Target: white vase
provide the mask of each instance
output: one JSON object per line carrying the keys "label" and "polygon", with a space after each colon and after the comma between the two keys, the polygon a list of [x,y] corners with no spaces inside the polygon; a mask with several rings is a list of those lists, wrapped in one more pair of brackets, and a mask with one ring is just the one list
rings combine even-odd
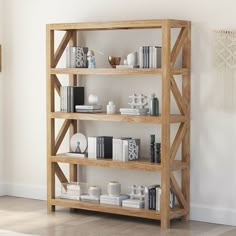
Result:
{"label": "white vase", "polygon": [[115,114],[116,110],[116,106],[113,101],[109,101],[108,105],[107,106],[107,114]]}

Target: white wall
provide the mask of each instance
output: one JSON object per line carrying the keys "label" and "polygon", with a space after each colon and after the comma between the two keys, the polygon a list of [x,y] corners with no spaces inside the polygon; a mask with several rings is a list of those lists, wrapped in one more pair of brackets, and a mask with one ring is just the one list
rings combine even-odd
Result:
{"label": "white wall", "polygon": [[[105,0],[77,1],[79,0],[55,1],[9,0],[5,2],[4,21],[7,26],[4,33],[4,45],[7,50],[3,90],[4,102],[4,132],[6,162],[5,162],[8,192],[13,195],[40,198],[45,198],[46,170],[46,106],[45,51],[45,23],[87,21],[168,18],[192,20],[192,95],[191,170],[191,219],[236,225],[236,180],[234,142],[236,136],[235,107],[232,103],[236,95],[235,80],[230,82],[227,78],[221,79],[211,64],[211,29],[236,28],[236,24],[234,20],[236,3],[232,0],[221,1],[153,0],[145,1],[123,0],[117,1]],[[91,174],[95,179],[104,181],[110,178],[117,178],[121,181],[131,183],[130,176],[140,176],[138,181],[148,182],[156,176],[147,173],[133,172],[126,170],[111,170],[90,167],[86,179],[92,181]],[[103,129],[107,134],[115,132],[119,134],[129,133],[130,128],[137,135],[136,129],[140,126],[131,126],[127,124],[115,124],[108,127],[101,123],[91,122],[87,133],[92,133],[92,127],[99,133]],[[150,92],[141,78],[116,78],[112,88],[114,99],[119,99],[120,82],[128,81],[128,86],[137,83],[139,92],[143,86],[146,92]],[[123,40],[118,36],[112,40],[107,37],[101,38],[111,54],[116,46]],[[89,91],[93,91],[99,82],[94,83],[96,78],[89,77],[82,83],[88,83]],[[103,89],[104,84],[108,87],[107,78],[100,77],[96,79],[103,82],[99,89]],[[150,126],[144,125],[144,136],[150,135]],[[138,39],[131,35],[128,43],[131,48],[133,43]],[[122,93],[127,95],[131,91],[127,89]],[[128,52],[130,48],[124,48],[122,53]],[[153,82],[149,77],[146,81]],[[119,103],[124,105],[124,99]]]}
{"label": "white wall", "polygon": [[[3,93],[2,95],[3,87],[3,72],[0,72],[0,131],[1,129],[0,134],[0,196],[4,194],[4,184],[3,165],[4,162],[3,161],[4,156],[3,155],[3,107],[2,109],[3,103]],[[3,0],[0,0],[0,44],[4,43],[3,42],[3,5]]]}

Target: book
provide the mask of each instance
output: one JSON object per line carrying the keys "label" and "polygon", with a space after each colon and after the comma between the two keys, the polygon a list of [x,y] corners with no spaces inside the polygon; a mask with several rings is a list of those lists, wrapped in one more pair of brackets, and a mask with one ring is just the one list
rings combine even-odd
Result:
{"label": "book", "polygon": [[102,109],[102,105],[77,105],[76,104],[75,109],[82,110],[101,110]]}
{"label": "book", "polygon": [[131,112],[129,113],[136,112],[144,112],[142,113],[147,112],[148,112],[149,109],[147,108],[120,108],[120,112]]}
{"label": "book", "polygon": [[104,111],[100,109],[99,109],[76,109],[75,112],[82,113],[100,113]]}
{"label": "book", "polygon": [[127,195],[114,196],[106,195],[101,195],[100,198],[100,203],[103,204],[108,204],[120,206],[122,205],[122,201],[129,198],[129,196]]}
{"label": "book", "polygon": [[136,199],[127,199],[122,201],[122,205],[123,207],[138,208],[144,208],[144,201]]}
{"label": "book", "polygon": [[81,195],[80,198],[81,201],[86,201],[99,202],[100,200],[100,196],[96,196],[86,195]]}
{"label": "book", "polygon": [[60,91],[61,96],[60,101],[60,111],[63,112],[75,112],[75,106],[84,104],[84,87],[72,86],[61,86]]}

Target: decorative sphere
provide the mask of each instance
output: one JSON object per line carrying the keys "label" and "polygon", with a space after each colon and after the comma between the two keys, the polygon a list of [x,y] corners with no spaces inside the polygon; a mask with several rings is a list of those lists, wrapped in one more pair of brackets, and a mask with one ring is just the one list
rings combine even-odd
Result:
{"label": "decorative sphere", "polygon": [[97,105],[98,103],[98,96],[96,95],[90,94],[88,98],[88,103],[92,105]]}

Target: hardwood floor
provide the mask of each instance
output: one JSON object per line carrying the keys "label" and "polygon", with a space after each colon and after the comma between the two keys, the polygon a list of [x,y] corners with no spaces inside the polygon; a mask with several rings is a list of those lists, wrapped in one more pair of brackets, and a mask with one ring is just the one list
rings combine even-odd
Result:
{"label": "hardwood floor", "polygon": [[73,212],[68,209],[61,208],[57,208],[56,212],[52,214],[47,214],[46,201],[41,201],[21,198],[7,197],[0,197],[0,229],[9,230],[23,233],[47,236],[126,236],[130,235],[135,236],[142,236],[146,235],[150,236],[154,235],[169,236],[234,236],[236,235],[236,227],[225,226],[191,221],[190,222],[174,221],[171,225],[171,229],[165,231],[161,231],[159,222],[151,220],[139,219],[128,217],[78,210]]}

